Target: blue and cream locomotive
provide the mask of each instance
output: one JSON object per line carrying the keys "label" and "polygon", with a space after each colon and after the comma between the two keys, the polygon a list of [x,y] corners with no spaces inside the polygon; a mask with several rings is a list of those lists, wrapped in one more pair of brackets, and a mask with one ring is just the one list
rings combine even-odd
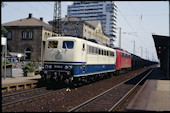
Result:
{"label": "blue and cream locomotive", "polygon": [[54,80],[58,81],[61,80],[66,82],[74,80],[81,80],[84,78],[94,78],[95,75],[100,76],[104,76],[104,73],[113,72],[116,70],[116,65],[115,67],[116,61],[116,51],[113,49],[100,44],[95,43],[81,38],[71,37],[66,37],[61,36],[63,37],[53,37],[49,38],[46,40],[44,56],[44,68],[41,74],[41,77],[46,80]]}

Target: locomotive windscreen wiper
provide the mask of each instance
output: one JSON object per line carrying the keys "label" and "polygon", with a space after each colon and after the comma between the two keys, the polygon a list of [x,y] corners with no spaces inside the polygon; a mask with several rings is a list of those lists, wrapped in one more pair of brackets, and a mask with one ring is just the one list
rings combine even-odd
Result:
{"label": "locomotive windscreen wiper", "polygon": [[65,42],[66,52],[67,50],[67,44]]}

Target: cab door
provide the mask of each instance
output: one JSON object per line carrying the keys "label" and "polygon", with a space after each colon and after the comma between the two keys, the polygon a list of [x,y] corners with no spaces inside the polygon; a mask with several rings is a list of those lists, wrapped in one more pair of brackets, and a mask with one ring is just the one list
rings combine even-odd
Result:
{"label": "cab door", "polygon": [[87,47],[85,42],[83,40],[82,45],[82,74],[86,73],[86,67],[87,57],[86,59],[87,55]]}

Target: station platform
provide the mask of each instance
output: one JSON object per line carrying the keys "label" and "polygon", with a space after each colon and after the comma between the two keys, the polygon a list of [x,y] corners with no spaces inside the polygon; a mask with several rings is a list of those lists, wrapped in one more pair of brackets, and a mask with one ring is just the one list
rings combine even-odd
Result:
{"label": "station platform", "polygon": [[26,77],[22,76],[12,77],[10,79],[10,77],[3,79],[5,78],[1,78],[1,80],[2,86],[10,84],[22,83],[26,82],[35,81],[39,81],[37,80],[41,79],[41,75],[36,75],[32,77]]}
{"label": "station platform", "polygon": [[22,69],[13,69],[12,72],[12,77],[1,78],[1,86],[6,86],[4,85],[12,84],[23,83],[33,81],[38,81],[41,77],[41,75],[36,75],[32,77],[27,77],[23,76],[23,72]]}
{"label": "station platform", "polygon": [[128,105],[126,108],[126,110],[131,112],[140,111],[162,111],[170,111],[170,79],[169,81],[166,77],[166,73],[165,75],[164,72],[161,71],[160,67],[156,67],[151,74],[147,79],[146,81],[137,93],[132,100]]}
{"label": "station platform", "polygon": [[[40,85],[39,82],[40,78],[41,80],[41,75],[35,75],[31,77],[29,77],[23,76],[23,73],[17,72],[17,74],[12,73],[15,74],[11,77],[9,77],[1,78],[1,93],[3,94],[9,92],[11,92],[19,90],[29,89],[34,88],[38,85]],[[18,70],[19,69],[15,70],[18,71]]]}

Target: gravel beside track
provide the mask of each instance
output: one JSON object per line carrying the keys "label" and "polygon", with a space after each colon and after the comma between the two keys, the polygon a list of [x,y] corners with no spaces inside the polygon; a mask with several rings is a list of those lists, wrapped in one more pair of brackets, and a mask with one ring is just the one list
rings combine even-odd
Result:
{"label": "gravel beside track", "polygon": [[136,89],[135,89],[131,95],[129,95],[129,97],[122,103],[120,103],[122,104],[118,106],[114,111],[115,112],[126,112],[126,110],[125,110],[130,101],[132,100],[135,95],[142,86],[143,85],[138,85]]}
{"label": "gravel beside track", "polygon": [[[76,106],[97,95],[122,82],[136,75],[137,74],[139,74],[144,71],[148,69],[149,67],[147,68],[139,69],[134,71],[128,72],[128,73],[116,76],[112,76],[111,78],[106,79],[96,82],[78,87],[74,89],[71,89],[71,91],[66,91],[64,90],[59,93],[53,94],[49,96],[39,99],[23,103],[18,104],[13,106],[14,107],[8,107],[4,109],[2,109],[2,112],[42,112],[65,112]],[[156,66],[152,66],[150,67],[154,67]],[[121,90],[123,89],[118,89]]]}
{"label": "gravel beside track", "polygon": [[117,85],[106,91],[91,99],[82,104],[68,111],[70,112],[74,111],[79,112],[79,111],[88,112],[101,112],[109,111],[109,112],[114,110],[117,106],[120,103],[134,90],[139,83],[144,80],[145,77],[149,75],[148,72],[149,71],[149,73],[154,69],[146,71],[145,72],[134,77],[135,78],[128,79],[128,81],[125,81],[120,84]]}
{"label": "gravel beside track", "polygon": [[2,95],[2,107],[10,106],[17,103],[17,104],[21,102],[28,101],[33,100],[31,99],[39,98],[39,97],[48,95],[52,93],[59,92],[60,90],[55,91],[51,90],[46,90],[46,88],[42,87],[43,88],[38,88],[30,90],[23,91],[21,92],[15,93],[4,95]]}

